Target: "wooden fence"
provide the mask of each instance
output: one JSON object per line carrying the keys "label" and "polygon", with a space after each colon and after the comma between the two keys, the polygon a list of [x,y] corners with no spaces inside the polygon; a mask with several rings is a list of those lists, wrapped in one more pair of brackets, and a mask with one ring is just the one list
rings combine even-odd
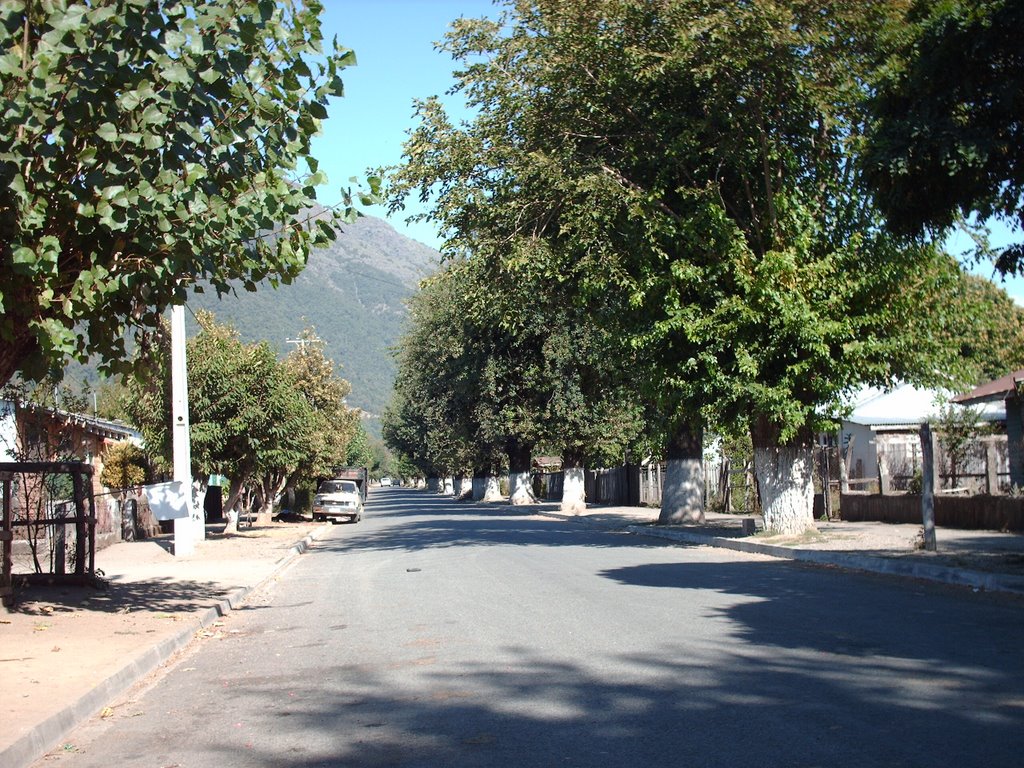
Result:
{"label": "wooden fence", "polygon": [[[937,494],[933,499],[935,524],[939,526],[962,529],[1012,531],[1024,532],[1024,498],[1001,496],[953,496]],[[841,516],[843,520],[917,524],[922,524],[922,500],[920,495],[914,494],[891,495],[850,493],[841,496]]]}
{"label": "wooden fence", "polygon": [[[19,578],[27,580],[34,576],[40,576],[48,583],[93,583],[95,579],[96,512],[92,486],[93,467],[81,462],[21,462],[17,463],[0,463],[0,487],[2,491],[2,515],[0,519],[0,597],[5,605],[10,605],[13,600],[14,574],[14,545],[33,536],[46,536],[54,548],[52,559],[52,572],[41,574],[19,574]],[[15,488],[17,483],[25,484],[32,495],[43,493],[40,483],[30,483],[30,479],[48,475],[69,475],[72,483],[72,503],[50,511],[45,503],[38,505],[41,512],[34,515],[27,509],[17,509]],[[65,551],[66,529],[72,526],[74,531],[74,574],[65,573]],[[23,536],[14,535],[17,530],[24,530]]]}

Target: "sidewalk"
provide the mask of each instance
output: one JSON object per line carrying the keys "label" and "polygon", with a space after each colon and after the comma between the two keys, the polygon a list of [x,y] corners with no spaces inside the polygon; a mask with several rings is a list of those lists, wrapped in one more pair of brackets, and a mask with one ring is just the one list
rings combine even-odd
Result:
{"label": "sidewalk", "polygon": [[157,668],[197,637],[213,638],[226,629],[222,617],[301,553],[324,527],[303,521],[245,529],[234,535],[209,534],[220,527],[208,527],[208,539],[198,543],[194,555],[178,558],[169,553],[172,535],[146,541],[117,544],[97,551],[96,565],[110,585],[102,591],[91,587],[31,587],[17,590],[17,603],[11,611],[0,611],[0,692],[0,767],[17,768],[31,764],[57,745],[76,724],[100,713],[117,695]]}
{"label": "sidewalk", "polygon": [[[169,538],[115,545],[97,552],[97,564],[110,584],[106,591],[89,588],[34,588],[19,590],[17,604],[12,612],[0,612],[0,690],[4,695],[0,708],[0,767],[25,768],[56,747],[79,722],[99,715],[122,692],[157,668],[196,638],[209,642],[231,633],[231,616],[225,616],[253,590],[271,580],[328,527],[307,522],[278,523],[200,542],[194,555],[175,559],[168,551]],[[605,529],[699,545],[715,546],[832,566],[929,580],[982,590],[1024,595],[1024,536],[990,531],[937,530],[938,553],[927,553],[917,547],[920,526],[838,522],[818,523],[819,533],[796,538],[743,535],[743,516],[709,514],[706,526],[656,526],[657,509],[627,507],[593,507],[581,516],[560,515],[557,503],[522,506],[479,504],[481,509],[511,515],[540,515]]]}

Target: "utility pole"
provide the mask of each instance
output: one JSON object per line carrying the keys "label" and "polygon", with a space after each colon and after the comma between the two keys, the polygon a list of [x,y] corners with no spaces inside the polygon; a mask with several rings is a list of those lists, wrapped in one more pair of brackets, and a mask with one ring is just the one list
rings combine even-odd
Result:
{"label": "utility pole", "polygon": [[172,308],[171,323],[172,430],[173,452],[173,480],[179,483],[185,498],[188,517],[174,519],[174,552],[177,557],[194,554],[196,541],[205,538],[205,530],[202,517],[197,515],[193,500],[191,466],[187,376],[185,345],[186,340],[184,306],[175,304]]}

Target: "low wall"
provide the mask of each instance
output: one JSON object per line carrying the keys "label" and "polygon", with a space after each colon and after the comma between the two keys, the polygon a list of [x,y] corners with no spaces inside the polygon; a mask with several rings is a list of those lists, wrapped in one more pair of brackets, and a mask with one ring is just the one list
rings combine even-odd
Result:
{"label": "low wall", "polygon": [[[1024,499],[998,496],[980,496],[963,497],[937,495],[934,499],[935,522],[937,526],[964,529],[1014,531],[1024,532]],[[921,496],[908,494],[890,495],[847,493],[840,496],[840,515],[843,520],[922,524]]]}

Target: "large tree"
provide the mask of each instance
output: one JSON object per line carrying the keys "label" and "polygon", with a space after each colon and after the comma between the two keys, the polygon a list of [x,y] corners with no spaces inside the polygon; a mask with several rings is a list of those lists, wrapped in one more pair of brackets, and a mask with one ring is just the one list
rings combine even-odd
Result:
{"label": "large tree", "polygon": [[0,252],[0,383],[19,370],[31,376],[62,367],[64,359],[96,353],[113,368],[126,359],[126,329],[155,328],[166,305],[184,300],[188,286],[197,283],[223,293],[239,282],[251,290],[263,279],[288,282],[303,268],[309,251],[334,237],[333,217],[307,218],[323,175],[309,149],[325,115],[329,97],[343,93],[338,71],[355,60],[351,51],[322,45],[318,0],[248,0],[139,2],[135,0],[51,0],[45,3],[10,0],[0,5]]}
{"label": "large tree", "polygon": [[[864,88],[883,30],[904,11],[898,0],[864,2],[657,0],[603,0],[582,5],[566,0],[519,0],[497,21],[459,20],[445,45],[461,65],[458,84],[477,111],[470,125],[454,126],[436,100],[424,102],[398,178],[404,187],[436,200],[433,216],[445,227],[451,243],[509,266],[519,254],[530,254],[536,273],[576,286],[582,301],[597,292],[625,295],[615,326],[642,354],[648,397],[663,406],[669,455],[684,472],[667,497],[669,519],[701,519],[701,487],[698,476],[702,426],[709,422],[751,429],[768,528],[796,532],[812,525],[809,445],[818,413],[859,382],[887,383],[900,376],[925,379],[945,363],[947,348],[931,333],[914,336],[916,303],[955,279],[934,250],[889,236],[871,200],[858,193],[856,157],[862,136]],[[551,245],[547,248],[515,248],[516,240],[533,238]]]}
{"label": "large tree", "polygon": [[[871,101],[872,117],[866,161],[867,177],[892,227],[905,233],[927,229],[939,235],[962,218],[977,213],[982,221],[994,216],[1019,229],[1024,228],[1024,51],[1020,36],[1024,25],[1024,3],[1014,0],[917,0],[896,34],[896,48],[881,69],[880,83]],[[1007,243],[995,253],[997,268],[1004,274],[1018,274],[1024,266],[1024,243]]]}
{"label": "large tree", "polygon": [[[232,509],[242,495],[259,503],[265,516],[274,495],[324,442],[312,404],[266,342],[244,344],[233,327],[216,323],[211,314],[200,313],[201,332],[188,340],[186,355],[188,371],[192,473],[197,479],[218,473],[230,477],[231,484],[225,508]],[[159,333],[153,346],[140,350],[136,364],[141,375],[130,382],[124,403],[125,412],[143,433],[148,451],[158,466],[170,467],[172,450],[170,358],[168,333]]]}

